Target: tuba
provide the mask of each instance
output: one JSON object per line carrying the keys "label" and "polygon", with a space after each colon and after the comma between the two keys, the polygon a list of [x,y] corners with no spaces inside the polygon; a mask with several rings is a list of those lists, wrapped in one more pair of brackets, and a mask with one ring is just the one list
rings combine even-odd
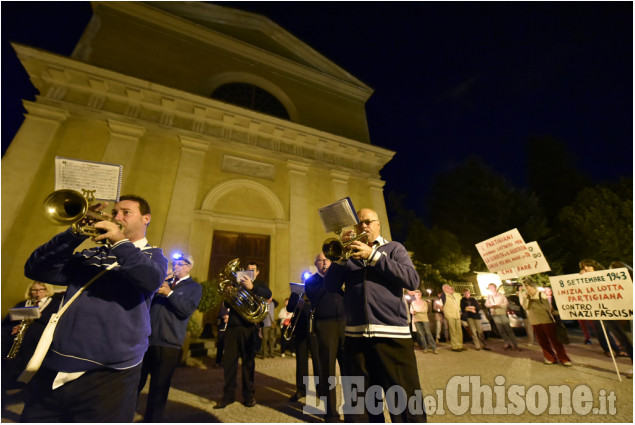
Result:
{"label": "tuba", "polygon": [[86,191],[87,197],[77,191],[69,189],[62,189],[52,192],[44,201],[44,212],[47,218],[56,225],[71,225],[73,232],[79,235],[90,236],[97,236],[104,233],[90,224],[100,221],[109,220],[118,225],[121,230],[122,224],[99,213],[89,210],[90,203],[94,202],[94,198],[91,193],[95,191]]}
{"label": "tuba", "polygon": [[262,321],[268,313],[268,304],[267,300],[246,289],[242,284],[236,282],[236,272],[239,267],[239,259],[237,258],[228,263],[220,274],[220,279],[218,285],[218,289],[219,293],[228,304],[242,317],[249,322],[254,323],[258,323]]}

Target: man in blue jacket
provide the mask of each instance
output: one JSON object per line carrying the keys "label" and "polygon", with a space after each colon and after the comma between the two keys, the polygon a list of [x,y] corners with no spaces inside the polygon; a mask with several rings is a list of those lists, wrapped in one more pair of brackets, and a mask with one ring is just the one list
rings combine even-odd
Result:
{"label": "man in blue jacket", "polygon": [[192,256],[180,255],[175,257],[172,265],[173,271],[159,289],[152,302],[150,312],[152,332],[150,336],[149,347],[144,357],[138,391],[144,388],[148,375],[151,375],[149,392],[147,400],[144,421],[149,422],[161,421],[167,402],[171,379],[180,359],[182,345],[186,335],[186,330],[190,317],[198,306],[202,296],[202,287],[190,277],[189,273],[194,263]]}
{"label": "man in blue jacket", "polygon": [[[388,241],[380,236],[381,223],[376,212],[370,209],[363,209],[358,212],[359,221],[356,231],[368,233],[368,242],[354,241],[348,247],[352,252],[350,259],[333,262],[324,277],[326,288],[331,292],[339,292],[345,283],[344,296],[346,315],[345,361],[351,382],[343,382],[344,396],[344,414],[356,421],[371,422],[384,422],[382,404],[377,402],[381,396],[381,388],[387,395],[387,407],[393,422],[405,422],[426,421],[413,343],[408,323],[408,314],[402,297],[404,288],[411,291],[418,289],[420,280],[408,253],[402,244]],[[402,407],[389,395],[394,395],[394,391],[399,391],[401,396],[407,398],[408,404]],[[362,384],[361,391],[367,394],[361,394],[357,384]],[[346,231],[344,237],[350,237]]]}
{"label": "man in blue jacket", "polygon": [[[92,239],[107,244],[77,252],[73,252],[88,237],[75,234],[71,228],[57,235],[32,253],[25,266],[25,275],[29,278],[67,287],[66,300],[70,299],[80,288],[102,271],[107,270],[78,296],[59,321],[49,350],[41,367],[29,384],[21,422],[129,422],[133,421],[142,360],[147,347],[151,329],[149,310],[152,298],[165,279],[167,262],[160,249],[149,245],[145,236],[151,217],[149,204],[141,197],[130,195],[121,197],[112,210],[113,221],[96,222],[93,226],[106,232]],[[95,207],[103,209],[106,204]]]}
{"label": "man in blue jacket", "polygon": [[324,279],[331,262],[322,252],[315,257],[315,265],[318,271],[305,282],[305,290],[313,308],[315,332],[318,340],[319,360],[320,369],[318,373],[319,379],[319,397],[326,397],[326,405],[325,422],[339,421],[340,416],[337,410],[336,397],[336,386],[334,382],[330,385],[329,378],[333,380],[336,376],[336,362],[339,363],[341,377],[347,375],[344,363],[344,349],[346,317],[344,306],[344,291],[332,292],[327,291],[324,284]]}

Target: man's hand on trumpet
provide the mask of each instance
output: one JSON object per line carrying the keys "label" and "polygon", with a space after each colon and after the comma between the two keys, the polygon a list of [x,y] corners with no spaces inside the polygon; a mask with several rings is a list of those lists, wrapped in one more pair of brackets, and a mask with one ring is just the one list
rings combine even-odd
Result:
{"label": "man's hand on trumpet", "polygon": [[372,249],[367,243],[359,241],[354,241],[349,244],[347,248],[351,251],[351,258],[367,260],[370,256],[372,252]]}
{"label": "man's hand on trumpet", "polygon": [[125,234],[123,233],[123,229],[114,222],[106,219],[106,220],[96,222],[92,225],[97,229],[104,230],[102,231],[106,232],[98,236],[92,237],[93,241],[97,242],[105,240],[109,240],[112,245],[126,238]]}

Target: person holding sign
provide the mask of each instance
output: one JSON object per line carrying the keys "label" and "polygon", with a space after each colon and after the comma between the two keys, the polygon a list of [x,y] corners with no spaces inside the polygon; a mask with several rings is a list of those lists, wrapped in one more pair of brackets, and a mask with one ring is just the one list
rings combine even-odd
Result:
{"label": "person holding sign", "polygon": [[536,284],[528,278],[525,278],[519,294],[521,304],[526,311],[531,322],[535,337],[542,349],[544,358],[544,364],[550,365],[559,362],[565,366],[571,367],[572,363],[566,352],[564,347],[557,336],[555,325],[555,320],[552,313],[552,308],[546,296],[536,288]]}
{"label": "person holding sign", "polygon": [[[25,264],[25,274],[28,278],[68,287],[64,303],[73,303],[59,320],[42,366],[29,383],[21,422],[133,422],[142,362],[151,332],[150,307],[153,297],[164,281],[168,262],[160,248],[150,246],[145,235],[151,219],[150,207],[146,200],[134,195],[122,196],[114,206],[110,220],[98,221],[92,226],[106,233],[93,237],[94,242],[103,241],[105,245],[74,252],[88,237],[77,234],[70,228],[56,236],[33,252]],[[97,204],[92,209],[103,210],[107,204]],[[72,302],[71,297],[79,293]]]}

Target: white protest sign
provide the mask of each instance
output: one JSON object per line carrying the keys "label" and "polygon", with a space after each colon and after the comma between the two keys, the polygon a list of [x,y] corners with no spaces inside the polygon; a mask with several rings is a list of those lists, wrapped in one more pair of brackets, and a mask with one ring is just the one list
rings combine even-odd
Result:
{"label": "white protest sign", "polygon": [[491,272],[495,272],[512,268],[526,264],[531,261],[531,255],[517,228],[506,232],[479,243],[475,245],[486,265]]}
{"label": "white protest sign", "polygon": [[526,276],[546,272],[551,270],[549,265],[537,242],[527,242],[526,246],[531,256],[526,264],[512,268],[498,271],[498,275],[503,279],[509,279]]}
{"label": "white protest sign", "polygon": [[627,268],[614,269],[550,277],[550,282],[561,319],[566,320],[584,319],[589,320],[632,320],[633,314],[633,285]]}

